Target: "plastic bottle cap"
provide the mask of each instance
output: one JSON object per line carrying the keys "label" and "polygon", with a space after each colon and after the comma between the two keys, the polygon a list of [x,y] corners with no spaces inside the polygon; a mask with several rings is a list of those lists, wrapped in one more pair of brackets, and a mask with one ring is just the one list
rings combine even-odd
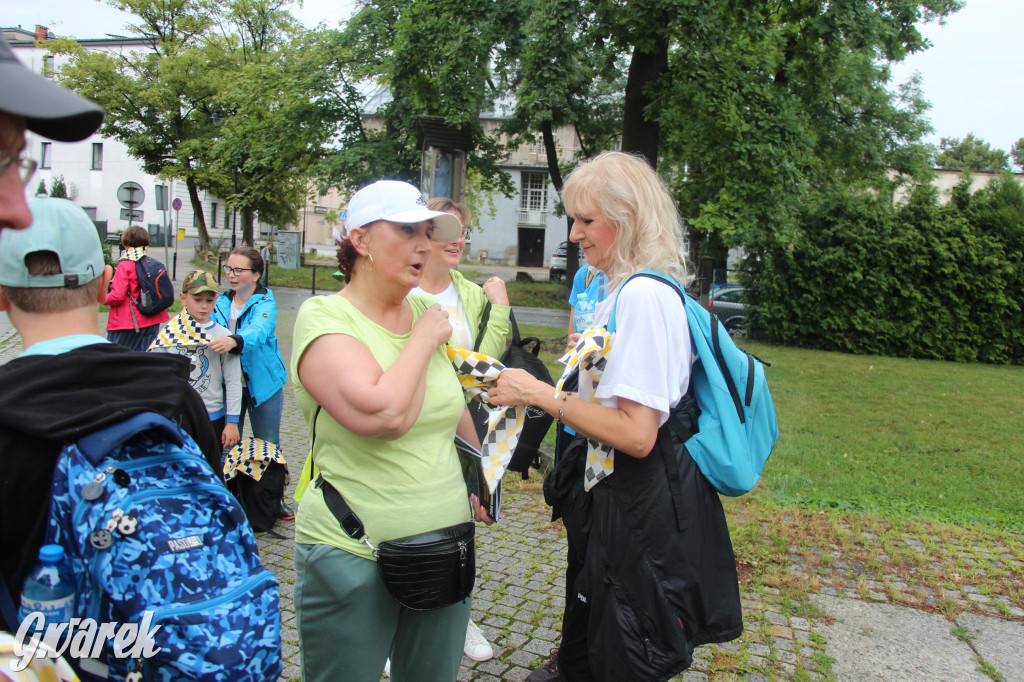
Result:
{"label": "plastic bottle cap", "polygon": [[39,553],[39,560],[50,563],[56,563],[63,560],[65,554],[62,546],[54,544],[41,546]]}

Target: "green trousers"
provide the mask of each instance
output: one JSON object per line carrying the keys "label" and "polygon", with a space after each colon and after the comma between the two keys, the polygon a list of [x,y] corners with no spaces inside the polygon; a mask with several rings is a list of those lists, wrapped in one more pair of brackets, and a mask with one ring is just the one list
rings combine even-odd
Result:
{"label": "green trousers", "polygon": [[394,682],[443,682],[457,680],[471,606],[471,598],[441,609],[422,612],[403,608],[387,593],[374,562],[328,545],[295,544],[296,582],[294,592],[303,680],[307,682],[379,682],[387,657],[391,657],[391,677]]}

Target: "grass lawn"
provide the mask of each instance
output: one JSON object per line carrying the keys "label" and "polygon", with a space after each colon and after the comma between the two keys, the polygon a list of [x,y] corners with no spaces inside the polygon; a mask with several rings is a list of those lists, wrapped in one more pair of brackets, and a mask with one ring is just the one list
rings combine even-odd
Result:
{"label": "grass lawn", "polygon": [[750,342],[744,344],[750,351],[773,364],[767,371],[780,426],[780,438],[760,485],[774,501],[840,510],[870,511],[889,516],[914,517],[1024,531],[1024,403],[1021,399],[1024,368],[852,355],[764,345]]}

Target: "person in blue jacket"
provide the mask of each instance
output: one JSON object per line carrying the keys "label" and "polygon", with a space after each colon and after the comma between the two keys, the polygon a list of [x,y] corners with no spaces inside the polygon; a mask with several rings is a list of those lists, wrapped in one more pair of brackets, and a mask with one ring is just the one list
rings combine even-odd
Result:
{"label": "person in blue jacket", "polygon": [[[217,299],[211,319],[230,330],[231,335],[213,340],[208,347],[218,353],[228,352],[240,355],[243,378],[242,408],[238,426],[241,433],[248,412],[254,437],[279,444],[280,427],[283,405],[283,388],[287,381],[287,371],[278,347],[276,332],[277,307],[272,291],[258,284],[266,266],[258,250],[249,246],[240,246],[232,250],[223,269],[231,288]],[[282,498],[278,517],[287,520],[294,519],[294,513]]]}

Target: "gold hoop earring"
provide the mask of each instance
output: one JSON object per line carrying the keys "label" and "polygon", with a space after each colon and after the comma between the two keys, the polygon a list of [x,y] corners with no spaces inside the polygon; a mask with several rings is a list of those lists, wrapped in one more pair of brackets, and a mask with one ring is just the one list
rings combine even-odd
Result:
{"label": "gold hoop earring", "polygon": [[367,272],[373,272],[375,264],[371,253],[367,253],[367,258],[370,260],[368,266],[365,260],[364,262],[364,267]]}

